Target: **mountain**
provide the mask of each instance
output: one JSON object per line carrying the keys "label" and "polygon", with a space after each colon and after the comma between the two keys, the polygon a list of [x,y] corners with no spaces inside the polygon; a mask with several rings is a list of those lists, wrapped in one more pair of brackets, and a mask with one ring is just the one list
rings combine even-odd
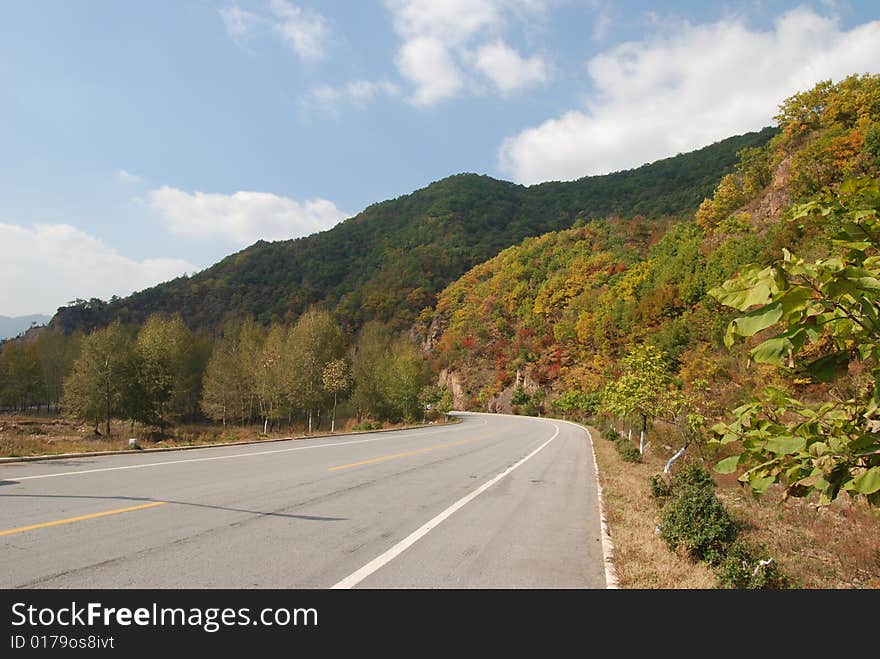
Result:
{"label": "mountain", "polygon": [[0,316],[0,340],[15,337],[29,329],[33,325],[44,325],[51,320],[51,316],[36,314],[32,315],[14,317]]}
{"label": "mountain", "polygon": [[546,183],[527,187],[475,174],[453,175],[405,196],[375,204],[327,231],[294,240],[271,242],[260,241],[193,276],[178,278],[124,298],[105,302],[95,299],[59,309],[51,323],[66,332],[102,326],[115,319],[139,324],[154,312],[178,313],[194,328],[216,329],[228,316],[251,315],[264,323],[293,320],[311,305],[321,304],[333,311],[349,331],[372,319],[388,320],[401,329],[411,326],[422,310],[434,306],[438,292],[472,267],[525,238],[569,227],[577,221],[613,216],[653,218],[691,214],[725,174],[731,172],[740,150],[765,144],[776,132],[772,127],[761,131],[730,138],[699,150],[669,158],[631,170],[569,182]]}

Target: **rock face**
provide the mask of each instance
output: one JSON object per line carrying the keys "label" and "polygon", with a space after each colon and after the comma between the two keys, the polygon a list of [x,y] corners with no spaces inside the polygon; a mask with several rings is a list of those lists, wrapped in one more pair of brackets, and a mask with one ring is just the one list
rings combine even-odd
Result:
{"label": "rock face", "polygon": [[445,385],[453,395],[453,409],[458,410],[466,410],[469,404],[460,376],[456,373],[447,369],[442,369],[438,377],[438,385]]}

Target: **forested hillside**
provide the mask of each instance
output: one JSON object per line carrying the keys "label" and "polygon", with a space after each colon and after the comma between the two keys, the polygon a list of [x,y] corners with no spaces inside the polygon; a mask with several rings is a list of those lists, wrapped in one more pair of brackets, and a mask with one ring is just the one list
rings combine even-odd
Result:
{"label": "forested hillside", "polygon": [[469,269],[526,238],[570,227],[575,221],[614,216],[655,218],[690,214],[732,168],[739,150],[764,144],[776,130],[770,129],[727,139],[699,150],[619,173],[527,187],[472,174],[453,175],[406,196],[373,205],[328,231],[295,240],[269,243],[259,242],[193,276],[179,278],[123,299],[82,301],[58,311],[52,325],[67,333],[106,325],[113,320],[141,324],[153,313],[179,313],[192,329],[217,329],[228,316],[253,317],[263,324],[294,321],[308,306],[318,303],[333,312],[348,331],[374,319],[392,323],[398,329],[408,328],[422,309],[435,306],[437,292]]}
{"label": "forested hillside", "polygon": [[836,84],[825,82],[785,100],[778,113],[780,131],[765,147],[743,149],[735,171],[725,176],[692,217],[677,221],[649,218],[580,221],[576,227],[529,239],[474,268],[443,291],[433,312],[424,314],[418,330],[458,393],[456,404],[474,409],[604,412],[641,421],[660,419],[682,426],[682,437],[720,437],[721,446],[735,443],[739,450],[722,468],[755,467],[745,475],[758,490],[780,480],[792,495],[818,489],[827,502],[843,488],[880,498],[880,468],[876,414],[880,408],[880,273],[879,268],[880,76],[852,76]]}

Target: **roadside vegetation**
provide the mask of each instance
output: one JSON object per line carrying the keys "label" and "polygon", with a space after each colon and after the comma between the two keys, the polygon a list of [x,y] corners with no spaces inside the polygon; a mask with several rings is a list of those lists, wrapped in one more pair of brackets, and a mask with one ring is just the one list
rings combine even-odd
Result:
{"label": "roadside vegetation", "polygon": [[66,336],[47,328],[30,340],[8,341],[0,352],[0,403],[8,413],[0,416],[0,455],[42,454],[75,449],[92,450],[135,437],[143,444],[235,441],[245,437],[270,437],[344,430],[364,430],[444,419],[453,404],[447,389],[435,385],[429,361],[410,339],[379,323],[368,324],[350,341],[327,312],[312,308],[290,326],[278,324],[265,328],[250,320],[227,322],[218,337],[192,332],[178,316],[153,315],[141,328],[114,323],[89,334]]}

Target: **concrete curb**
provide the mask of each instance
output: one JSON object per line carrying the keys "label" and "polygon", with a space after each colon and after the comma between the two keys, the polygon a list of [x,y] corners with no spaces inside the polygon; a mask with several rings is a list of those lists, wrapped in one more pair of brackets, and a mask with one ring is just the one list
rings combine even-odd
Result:
{"label": "concrete curb", "polygon": [[[85,452],[28,456],[4,457],[0,459],[0,465],[4,464],[22,462],[31,462],[89,457],[153,453],[175,451],[216,448],[245,445],[335,437],[342,437],[400,431],[430,427],[437,424],[420,424],[406,427],[358,431],[352,431],[344,433],[323,434],[295,437],[275,438],[218,443],[141,449],[129,449]],[[444,424],[438,425],[449,425],[460,423],[460,420],[452,419]]]}

